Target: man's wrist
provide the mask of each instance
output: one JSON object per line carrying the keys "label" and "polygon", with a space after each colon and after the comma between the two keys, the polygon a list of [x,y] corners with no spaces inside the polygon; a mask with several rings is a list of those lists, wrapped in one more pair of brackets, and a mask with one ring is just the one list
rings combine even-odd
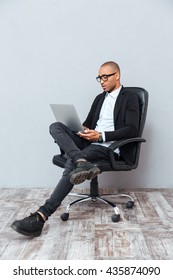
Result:
{"label": "man's wrist", "polygon": [[102,143],[103,141],[102,133],[100,131],[99,133],[99,137],[97,141],[98,143]]}

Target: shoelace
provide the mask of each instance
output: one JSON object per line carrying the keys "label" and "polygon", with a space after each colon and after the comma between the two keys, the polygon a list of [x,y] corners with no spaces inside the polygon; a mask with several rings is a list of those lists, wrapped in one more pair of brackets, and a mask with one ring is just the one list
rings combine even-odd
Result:
{"label": "shoelace", "polygon": [[27,220],[29,219],[33,216],[34,217],[35,216],[36,218],[37,213],[29,213],[31,214],[27,217],[23,219]]}

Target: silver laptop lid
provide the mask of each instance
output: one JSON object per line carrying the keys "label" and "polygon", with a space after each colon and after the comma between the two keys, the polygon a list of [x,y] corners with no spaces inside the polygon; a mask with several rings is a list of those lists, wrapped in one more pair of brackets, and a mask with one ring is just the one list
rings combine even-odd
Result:
{"label": "silver laptop lid", "polygon": [[76,110],[74,106],[75,105],[69,104],[50,104],[52,110],[55,117],[56,121],[61,122],[68,127],[74,132],[83,131],[83,128]]}

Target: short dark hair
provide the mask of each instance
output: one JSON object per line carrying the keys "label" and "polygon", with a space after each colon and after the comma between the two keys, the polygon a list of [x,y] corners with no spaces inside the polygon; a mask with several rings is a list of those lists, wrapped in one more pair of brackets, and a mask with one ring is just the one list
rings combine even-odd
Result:
{"label": "short dark hair", "polygon": [[118,64],[116,62],[112,61],[108,61],[104,63],[100,66],[102,67],[105,66],[109,66],[113,69],[118,71],[120,74],[120,68]]}

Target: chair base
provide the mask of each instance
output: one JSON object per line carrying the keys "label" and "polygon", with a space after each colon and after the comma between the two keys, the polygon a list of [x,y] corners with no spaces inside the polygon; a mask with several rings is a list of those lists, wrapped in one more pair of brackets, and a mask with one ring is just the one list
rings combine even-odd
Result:
{"label": "chair base", "polygon": [[90,192],[89,194],[73,193],[68,194],[71,196],[76,196],[80,198],[68,204],[64,213],[60,216],[62,220],[63,221],[67,221],[69,218],[69,212],[72,205],[83,202],[88,201],[96,202],[97,200],[106,204],[112,207],[114,211],[114,213],[111,218],[113,222],[118,222],[120,219],[120,213],[119,209],[116,205],[116,204],[111,201],[110,201],[103,197],[112,195],[115,197],[124,197],[129,198],[129,200],[126,204],[126,207],[130,209],[131,207],[132,209],[134,205],[134,201],[132,197],[128,195],[124,194],[105,194],[101,196],[99,194],[98,189],[98,185],[97,177],[93,179],[92,178],[90,185]]}

